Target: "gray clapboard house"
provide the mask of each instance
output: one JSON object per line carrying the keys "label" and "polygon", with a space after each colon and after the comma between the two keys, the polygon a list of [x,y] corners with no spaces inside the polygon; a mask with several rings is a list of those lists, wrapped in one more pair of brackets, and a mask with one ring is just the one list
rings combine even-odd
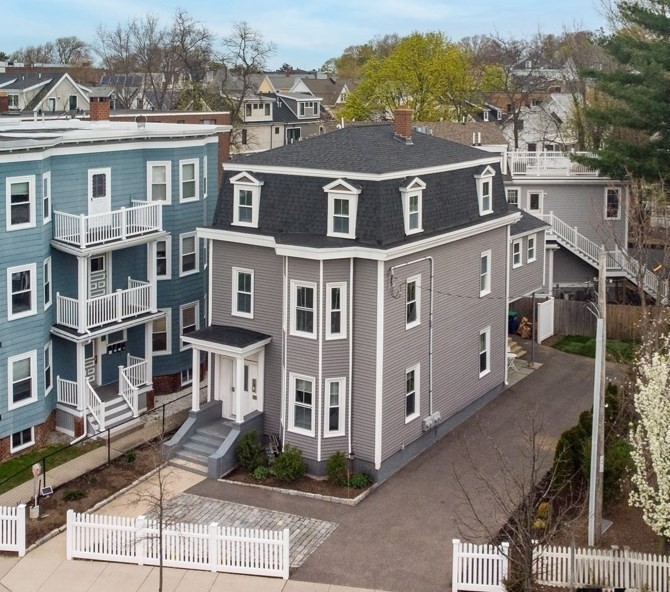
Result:
{"label": "gray clapboard house", "polygon": [[[226,162],[213,226],[197,230],[199,237],[208,241],[210,294],[207,326],[182,338],[193,350],[194,361],[208,356],[208,403],[201,405],[195,396],[190,417],[166,448],[167,453],[216,478],[234,465],[234,439],[252,427],[301,449],[312,473],[324,474],[327,457],[339,450],[350,456],[356,468],[383,480],[443,435],[476,408],[503,390],[507,371],[507,316],[512,242],[538,233],[532,262],[514,269],[519,282],[532,288],[543,286],[544,224],[529,215],[513,240],[511,228],[522,219],[522,213],[506,203],[499,156],[425,134],[412,133],[411,110],[399,109],[394,124],[349,127],[302,142]],[[194,363],[194,382],[198,381],[198,363]]]}

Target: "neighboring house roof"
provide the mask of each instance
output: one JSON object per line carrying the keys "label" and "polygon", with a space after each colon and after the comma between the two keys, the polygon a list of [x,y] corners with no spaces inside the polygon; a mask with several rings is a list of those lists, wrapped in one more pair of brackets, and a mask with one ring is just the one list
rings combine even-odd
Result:
{"label": "neighboring house roof", "polygon": [[473,145],[473,136],[475,139],[475,143],[479,142],[480,136],[482,145],[507,145],[507,140],[500,128],[495,122],[489,122],[469,121],[465,123],[455,122],[418,122],[414,124],[414,128],[425,129],[425,133],[440,138],[467,145]]}
{"label": "neighboring house roof", "polygon": [[10,73],[0,73],[0,87],[4,90],[25,90],[48,83],[55,79],[62,77],[65,73],[53,74],[29,73],[22,74]]}
{"label": "neighboring house roof", "polygon": [[141,87],[143,84],[143,79],[141,75],[133,74],[126,75],[122,74],[109,74],[101,76],[100,85],[102,86],[125,87]]}
{"label": "neighboring house roof", "polygon": [[333,78],[320,79],[306,78],[302,80],[314,96],[321,97],[324,105],[332,106],[336,104],[345,86],[350,92],[355,88],[355,84],[352,80],[346,79],[337,80]]}
{"label": "neighboring house roof", "polygon": [[511,236],[516,236],[531,232],[535,230],[542,230],[551,226],[550,225],[537,217],[521,210],[515,206],[509,205],[510,212],[521,212],[521,217],[516,223],[511,226],[510,232]]}

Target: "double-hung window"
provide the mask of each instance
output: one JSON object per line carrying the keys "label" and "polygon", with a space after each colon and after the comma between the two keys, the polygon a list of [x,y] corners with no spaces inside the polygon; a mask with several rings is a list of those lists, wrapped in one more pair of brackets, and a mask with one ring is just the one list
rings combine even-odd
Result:
{"label": "double-hung window", "polygon": [[612,220],[619,220],[621,217],[621,198],[620,188],[606,188],[605,199],[605,219]]}
{"label": "double-hung window", "polygon": [[475,175],[476,185],[477,190],[480,215],[488,214],[493,212],[492,194],[493,188],[493,179],[496,171],[488,165],[480,174]]}
{"label": "double-hung window", "polygon": [[483,297],[491,292],[491,249],[481,253],[480,262],[480,297]]}
{"label": "double-hung window", "polygon": [[249,318],[253,318],[254,274],[254,270],[232,267],[232,315]]}
{"label": "double-hung window", "polygon": [[417,233],[423,230],[422,225],[423,191],[427,185],[417,177],[407,184],[400,187],[403,209],[404,230],[406,235]]}
{"label": "double-hung window", "polygon": [[203,165],[202,180],[203,186],[202,188],[203,198],[207,198],[208,194],[208,159],[206,155],[203,158]]}
{"label": "double-hung window", "polygon": [[543,192],[539,191],[532,191],[528,193],[528,207],[530,212],[538,213],[542,211],[542,204]]}
{"label": "double-hung window", "polygon": [[345,404],[346,382],[345,378],[325,379],[325,396],[326,398],[324,408],[324,437],[330,437],[345,435]]}
{"label": "double-hung window", "polygon": [[490,372],[490,327],[488,327],[481,331],[480,330],[479,339],[479,377],[482,377]]}
{"label": "double-hung window", "polygon": [[26,176],[24,177],[8,177],[6,180],[6,229],[9,231],[33,227],[35,226],[35,176]]}
{"label": "double-hung window", "polygon": [[420,372],[419,365],[413,367],[406,370],[405,377],[405,422],[407,423],[420,415],[419,394],[419,376]]}
{"label": "double-hung window", "polygon": [[421,296],[420,292],[421,286],[420,276],[414,276],[407,279],[405,291],[406,293],[406,330],[420,324],[420,302]]}
{"label": "double-hung window", "polygon": [[28,264],[28,265],[13,267],[7,269],[8,320],[12,320],[21,318],[32,315],[36,313],[36,292],[35,288],[36,268],[36,264]]}
{"label": "double-hung window", "polygon": [[[171,260],[172,256],[171,251],[171,237],[166,237],[166,239],[157,241],[156,246],[156,274],[158,280],[171,279]],[[183,242],[181,246],[183,247]]]}
{"label": "double-hung window", "polygon": [[303,281],[291,280],[291,334],[304,337],[315,338],[317,325],[316,318],[316,284]]}
{"label": "double-hung window", "polygon": [[314,436],[314,388],[315,382],[313,377],[299,375],[290,373],[290,395],[291,407],[289,413],[289,430],[298,433],[310,436]]}
{"label": "double-hung window", "polygon": [[171,309],[159,309],[166,314],[165,316],[154,320],[152,324],[152,352],[154,356],[171,354]]}
{"label": "double-hung window", "polygon": [[199,267],[198,241],[194,232],[190,233],[185,233],[180,235],[180,276],[189,275],[198,271]]}
{"label": "double-hung window", "polygon": [[327,300],[326,305],[326,340],[345,339],[347,335],[347,284],[343,282],[338,283],[326,283],[326,296]]}
{"label": "double-hung window", "polygon": [[[180,335],[184,336],[198,329],[199,327],[199,302],[195,302],[186,304],[180,307]],[[181,344],[181,350],[190,349],[190,344]]]}
{"label": "double-hung window", "polygon": [[519,188],[507,188],[506,190],[507,200],[509,204],[518,207],[519,205]]}
{"label": "double-hung window", "polygon": [[151,161],[147,163],[147,201],[159,201],[167,204],[171,203],[171,161]]}
{"label": "double-hung window", "polygon": [[37,387],[36,380],[37,358],[36,351],[32,351],[27,353],[14,356],[8,358],[8,406],[9,410],[31,403],[37,400]]}
{"label": "double-hung window", "polygon": [[50,341],[44,346],[44,389],[45,395],[48,395],[51,391],[53,387],[53,369],[52,342]]}
{"label": "double-hung window", "polygon": [[195,201],[198,200],[199,188],[199,163],[198,159],[189,159],[179,161],[179,187],[180,193],[179,197],[181,202]]}
{"label": "double-hung window", "polygon": [[527,263],[535,262],[536,258],[536,235],[528,236],[527,243]]}
{"label": "double-hung window", "polygon": [[512,246],[512,268],[518,268],[522,266],[522,240],[521,239],[513,241]]}
{"label": "double-hung window", "polygon": [[361,189],[341,179],[339,179],[323,187],[328,196],[328,215],[327,232],[328,236],[353,239],[356,235],[356,226],[358,197]]}
{"label": "double-hung window", "polygon": [[44,310],[48,309],[52,303],[52,272],[51,257],[49,257],[44,260],[43,265],[43,288]]}
{"label": "double-hung window", "polygon": [[51,221],[51,176],[50,172],[45,172],[42,177],[42,206],[43,224],[46,224]]}
{"label": "double-hung window", "polygon": [[232,225],[258,228],[259,218],[260,194],[263,182],[245,172],[236,175],[230,179],[230,183],[233,184],[233,216]]}

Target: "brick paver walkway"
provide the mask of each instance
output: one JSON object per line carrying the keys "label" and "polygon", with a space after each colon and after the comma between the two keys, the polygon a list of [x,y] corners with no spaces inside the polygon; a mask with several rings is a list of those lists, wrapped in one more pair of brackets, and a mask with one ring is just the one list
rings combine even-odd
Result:
{"label": "brick paver walkway", "polygon": [[299,567],[330,535],[337,527],[336,523],[229,502],[212,499],[190,494],[181,494],[166,502],[165,508],[167,513],[180,521],[201,524],[217,523],[221,526],[270,530],[290,529],[290,567]]}

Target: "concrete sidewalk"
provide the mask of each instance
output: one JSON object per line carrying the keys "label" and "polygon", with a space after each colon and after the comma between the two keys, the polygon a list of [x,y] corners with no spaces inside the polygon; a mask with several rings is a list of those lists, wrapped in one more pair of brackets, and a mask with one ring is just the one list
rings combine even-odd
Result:
{"label": "concrete sidewalk", "polygon": [[[159,571],[158,567],[140,566],[100,561],[66,560],[66,533],[61,533],[22,558],[0,556],[0,592],[154,592],[158,589]],[[207,572],[203,571],[164,568],[164,592],[287,592],[372,592],[363,589],[279,579]],[[150,490],[156,484],[150,479],[105,506],[98,513],[112,515],[139,516],[147,511],[147,506],[137,500],[137,495]],[[170,468],[170,497],[175,496],[192,487],[205,478],[176,468]]]}

